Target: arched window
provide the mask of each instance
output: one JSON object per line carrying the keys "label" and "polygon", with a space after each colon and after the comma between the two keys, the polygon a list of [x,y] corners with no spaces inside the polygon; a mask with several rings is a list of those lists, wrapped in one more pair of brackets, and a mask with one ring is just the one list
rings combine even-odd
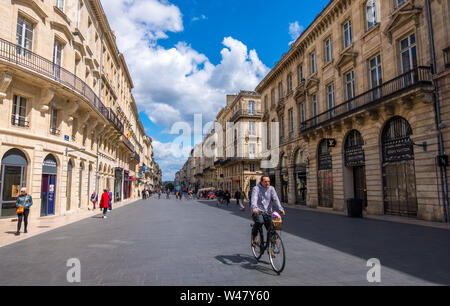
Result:
{"label": "arched window", "polygon": [[366,4],[366,14],[367,30],[368,30],[374,27],[378,22],[377,4],[377,0],[368,0]]}

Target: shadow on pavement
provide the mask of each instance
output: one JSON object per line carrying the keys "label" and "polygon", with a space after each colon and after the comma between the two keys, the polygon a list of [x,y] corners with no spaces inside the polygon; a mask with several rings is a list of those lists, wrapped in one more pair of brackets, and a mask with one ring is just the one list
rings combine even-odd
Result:
{"label": "shadow on pavement", "polygon": [[223,264],[228,265],[239,265],[243,268],[249,270],[255,270],[260,272],[266,274],[273,276],[279,275],[271,269],[261,265],[264,264],[270,264],[263,261],[258,262],[255,258],[247,255],[236,254],[234,255],[221,255],[214,257]]}
{"label": "shadow on pavement", "polygon": [[[390,268],[420,279],[438,284],[450,285],[450,261],[448,257],[450,253],[450,230],[371,219],[355,219],[340,215],[286,208],[287,215],[283,219],[283,231],[296,236],[365,260],[376,258],[380,260],[382,266]],[[218,209],[226,210],[233,214],[247,219],[250,225],[252,222],[250,212],[247,204],[245,212],[239,211],[239,207],[232,201],[229,208],[219,205]],[[216,201],[197,201],[211,207],[216,207]]]}

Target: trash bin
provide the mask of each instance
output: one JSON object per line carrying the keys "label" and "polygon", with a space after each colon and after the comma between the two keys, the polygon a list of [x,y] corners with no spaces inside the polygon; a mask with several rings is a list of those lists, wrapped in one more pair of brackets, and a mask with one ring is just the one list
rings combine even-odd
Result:
{"label": "trash bin", "polygon": [[347,203],[348,216],[354,218],[362,218],[363,216],[363,201],[359,199],[349,199],[348,198]]}

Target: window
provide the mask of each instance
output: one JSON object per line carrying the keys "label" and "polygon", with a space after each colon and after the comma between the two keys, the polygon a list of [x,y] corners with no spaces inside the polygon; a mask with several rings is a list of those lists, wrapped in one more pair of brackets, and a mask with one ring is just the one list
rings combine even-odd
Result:
{"label": "window", "polygon": [[344,33],[344,49],[351,45],[352,43],[352,35],[351,20],[350,20],[346,22],[343,27]]}
{"label": "window", "polygon": [[250,144],[249,145],[249,157],[252,158],[256,158],[256,144],[252,143]]}
{"label": "window", "polygon": [[56,0],[56,7],[63,12],[64,12],[64,0]]}
{"label": "window", "polygon": [[376,87],[381,86],[382,82],[381,59],[380,54],[369,61],[370,69],[370,80],[371,84],[370,85],[371,89],[378,88],[372,92],[372,101],[381,97],[381,88]]}
{"label": "window", "polygon": [[249,101],[248,104],[248,113],[251,115],[255,114],[254,103],[254,101]]}
{"label": "window", "polygon": [[281,81],[278,85],[279,96],[279,100],[282,100],[283,98],[283,85]]}
{"label": "window", "polygon": [[312,116],[314,119],[314,124],[317,124],[318,120],[317,122],[318,108],[317,95],[313,95],[312,98]]}
{"label": "window", "polygon": [[316,54],[314,51],[311,55],[311,74],[313,74],[317,72],[316,58]]}
{"label": "window", "polygon": [[12,120],[12,125],[14,125],[22,127],[28,127],[27,116],[27,99],[23,97],[16,95],[15,94],[13,99]]}
{"label": "window", "polygon": [[401,61],[402,67],[402,73],[406,73],[409,72],[417,67],[417,54],[416,45],[415,34],[413,34],[401,41],[400,46]]}
{"label": "window", "polygon": [[366,14],[367,30],[369,30],[375,26],[378,22],[377,5],[377,0],[368,0],[366,6]]}
{"label": "window", "polygon": [[264,105],[265,111],[268,111],[268,96],[266,95],[264,99]]}
{"label": "window", "polygon": [[332,58],[332,41],[330,36],[325,42],[325,62],[327,63],[331,62]]}
{"label": "window", "polygon": [[23,18],[19,16],[18,18],[16,38],[16,43],[18,46],[16,49],[16,53],[19,55],[26,56],[26,55],[30,56],[31,55],[25,51],[27,50],[31,51],[32,49],[33,31],[33,27],[31,23],[27,21]]}
{"label": "window", "polygon": [[251,164],[249,165],[250,167],[250,172],[255,172],[255,164]]}
{"label": "window", "polygon": [[303,69],[303,65],[299,65],[298,68],[298,85],[300,85],[304,80]]}
{"label": "window", "polygon": [[55,135],[59,135],[58,124],[58,112],[56,109],[52,107],[51,110],[50,127],[50,134]]}
{"label": "window", "polygon": [[[346,100],[348,101],[353,99],[355,95],[354,78],[354,71],[352,71],[345,75],[345,88]],[[348,110],[352,109],[353,107],[353,101],[349,101],[347,105]]]}
{"label": "window", "polygon": [[[334,108],[335,106],[335,101],[334,88],[334,84],[329,84],[331,85],[327,86],[327,91],[328,109],[330,110]],[[333,111],[329,113],[329,118],[334,117],[335,113],[334,109]]]}
{"label": "window", "polygon": [[282,114],[280,117],[280,142],[283,143],[284,141],[284,117]]}
{"label": "window", "polygon": [[273,107],[275,104],[275,91],[273,88],[271,91],[271,106]]}
{"label": "window", "polygon": [[289,132],[289,138],[293,138],[294,129],[293,110],[292,108],[288,110],[288,116]]}
{"label": "window", "polygon": [[306,120],[305,105],[304,103],[300,105],[300,123],[304,123]]}
{"label": "window", "polygon": [[62,61],[62,52],[63,46],[59,41],[55,39],[54,44],[53,62],[54,66],[54,75],[55,77],[60,78],[60,72]]}
{"label": "window", "polygon": [[252,136],[256,136],[256,123],[254,122],[249,122],[249,135]]}
{"label": "window", "polygon": [[77,18],[76,27],[79,28],[81,14],[81,10],[83,6],[83,2],[80,0],[78,1],[77,12]]}
{"label": "window", "polygon": [[409,0],[394,0],[396,1],[395,5],[396,3],[396,8],[400,7],[401,6]]}
{"label": "window", "polygon": [[288,94],[292,92],[293,88],[291,87],[293,87],[292,82],[292,73],[290,73],[288,74],[287,83],[287,88]]}

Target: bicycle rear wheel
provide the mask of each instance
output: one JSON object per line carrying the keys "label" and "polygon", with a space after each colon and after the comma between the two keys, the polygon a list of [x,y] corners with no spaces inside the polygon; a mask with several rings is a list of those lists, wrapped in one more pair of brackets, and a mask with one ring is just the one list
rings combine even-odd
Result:
{"label": "bicycle rear wheel", "polygon": [[252,252],[256,260],[260,261],[259,260],[262,256],[264,252],[264,248],[263,243],[264,240],[262,228],[259,232],[257,241],[255,244],[253,241],[253,237],[251,234],[251,244]]}
{"label": "bicycle rear wheel", "polygon": [[279,274],[284,270],[285,264],[285,250],[284,245],[281,238],[277,232],[274,232],[269,243],[269,259],[273,270]]}

